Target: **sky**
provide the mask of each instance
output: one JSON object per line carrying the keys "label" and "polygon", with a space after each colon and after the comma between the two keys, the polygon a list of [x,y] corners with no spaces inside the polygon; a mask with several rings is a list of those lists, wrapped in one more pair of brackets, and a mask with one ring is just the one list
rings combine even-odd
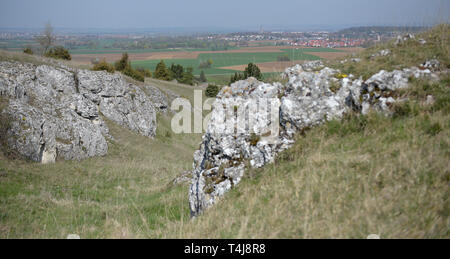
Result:
{"label": "sky", "polygon": [[426,26],[450,21],[450,0],[269,0],[145,0],[0,0],[0,28],[42,28],[48,21],[56,28],[113,28],[117,29],[138,28],[218,28],[249,30],[259,30],[261,25],[265,29],[303,29],[340,28],[354,26],[381,25],[395,25]]}

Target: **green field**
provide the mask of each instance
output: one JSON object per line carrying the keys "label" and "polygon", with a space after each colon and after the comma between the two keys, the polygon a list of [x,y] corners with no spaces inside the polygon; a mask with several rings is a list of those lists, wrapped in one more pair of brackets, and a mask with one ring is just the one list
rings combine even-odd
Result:
{"label": "green field", "polygon": [[79,49],[71,49],[70,52],[72,54],[104,54],[125,53],[141,53],[162,52],[170,52],[181,51],[178,49],[132,49],[128,50],[113,48],[99,48],[93,49],[85,48],[81,48]]}
{"label": "green field", "polygon": [[32,40],[0,40],[0,49],[8,50],[12,50],[23,49],[29,46],[37,46],[38,44],[36,41]]}
{"label": "green field", "polygon": [[[270,62],[277,61],[278,56],[287,55],[291,61],[308,60],[317,60],[321,58],[307,53],[310,52],[341,52],[341,50],[322,48],[316,48],[312,49],[282,49],[283,52],[270,52],[248,53],[200,53],[197,59],[165,59],[164,61],[168,67],[173,63],[176,64],[180,64],[185,67],[193,67],[195,75],[199,75],[202,70],[204,71],[206,75],[230,74],[236,72],[233,70],[221,69],[221,67],[240,65],[247,64],[251,62],[255,63]],[[131,63],[135,67],[143,67],[154,71],[160,60],[138,60]],[[207,69],[200,69],[198,67],[201,62],[209,59],[213,60],[212,67]]]}

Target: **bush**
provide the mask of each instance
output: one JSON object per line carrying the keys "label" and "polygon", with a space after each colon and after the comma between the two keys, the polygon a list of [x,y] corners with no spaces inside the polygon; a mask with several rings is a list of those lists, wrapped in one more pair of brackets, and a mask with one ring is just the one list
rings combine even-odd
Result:
{"label": "bush", "polygon": [[288,55],[282,55],[277,57],[277,61],[281,62],[286,61],[290,61],[290,59]]}
{"label": "bush", "polygon": [[115,71],[114,66],[108,63],[104,60],[102,60],[102,61],[98,63],[93,66],[92,70],[97,71],[106,71],[110,73],[114,73]]}
{"label": "bush", "polygon": [[414,102],[410,101],[406,101],[404,102],[398,102],[393,105],[393,117],[394,119],[398,118],[411,117],[416,116],[419,114],[419,110],[418,105]]}
{"label": "bush", "polygon": [[251,146],[256,146],[259,141],[260,141],[261,137],[257,135],[254,133],[253,132],[250,136],[250,137],[249,141]]}
{"label": "bush", "polygon": [[206,89],[205,95],[208,97],[216,97],[219,91],[219,87],[217,85],[209,84],[207,88]]}
{"label": "bush", "polygon": [[188,67],[182,74],[182,78],[178,81],[183,84],[193,85],[194,83],[193,69],[190,67]]}
{"label": "bush", "polygon": [[146,68],[143,68],[139,67],[135,69],[137,71],[143,75],[145,77],[152,77],[152,74],[150,70]]}
{"label": "bush", "polygon": [[425,132],[430,135],[433,136],[434,136],[441,132],[442,130],[442,129],[441,125],[437,122],[436,122],[432,124],[427,127],[426,126]]}
{"label": "bush", "polygon": [[138,81],[144,82],[145,80],[145,76],[138,71],[134,69],[130,66],[127,66],[122,72],[123,74],[128,76]]}
{"label": "bush", "polygon": [[115,69],[118,71],[122,71],[126,69],[129,66],[128,55],[127,53],[123,53],[121,59],[115,63]]}
{"label": "bush", "polygon": [[171,78],[170,73],[165,64],[163,60],[162,60],[157,64],[154,74],[153,72],[153,77],[160,80],[164,80],[168,81],[172,79]]}
{"label": "bush", "polygon": [[262,78],[262,75],[260,70],[258,66],[252,63],[249,63],[244,72],[244,76],[246,80],[247,78],[251,77],[254,77],[259,80],[263,79]]}
{"label": "bush", "polygon": [[172,80],[173,79],[177,79],[175,80],[180,81],[182,79],[184,71],[184,67],[182,65],[178,64],[173,64],[172,62],[172,64],[169,70],[170,70]]}
{"label": "bush", "polygon": [[34,54],[32,50],[30,49],[32,48],[25,48],[23,52],[23,53],[27,54],[32,55]]}
{"label": "bush", "polygon": [[245,70],[243,74],[241,73],[235,73],[230,79],[230,84],[240,80],[244,80],[250,77],[254,77],[258,80],[262,80],[262,74],[258,66],[252,63],[249,63]]}
{"label": "bush", "polygon": [[246,79],[244,75],[245,74],[239,73],[236,72],[233,76],[231,76],[230,80],[230,84],[234,83],[235,82],[240,80],[244,80]]}
{"label": "bush", "polygon": [[71,60],[71,56],[68,50],[61,46],[56,46],[47,51],[44,56],[51,58],[57,59],[70,60]]}
{"label": "bush", "polygon": [[211,68],[213,63],[214,62],[210,59],[206,60],[208,61],[204,61],[200,62],[199,66],[197,67],[200,69],[204,69]]}
{"label": "bush", "polygon": [[200,82],[207,82],[207,79],[203,70],[202,69],[199,79]]}

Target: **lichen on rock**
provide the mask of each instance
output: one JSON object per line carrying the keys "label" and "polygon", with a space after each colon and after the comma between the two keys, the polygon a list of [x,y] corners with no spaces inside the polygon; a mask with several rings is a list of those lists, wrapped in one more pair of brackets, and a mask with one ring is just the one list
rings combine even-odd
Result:
{"label": "lichen on rock", "polygon": [[[229,190],[240,182],[245,173],[246,166],[257,168],[274,161],[277,154],[293,145],[295,134],[330,120],[342,118],[346,113],[353,112],[367,113],[370,109],[390,114],[390,105],[397,101],[394,92],[408,86],[408,80],[413,77],[434,79],[438,76],[426,68],[422,70],[415,67],[390,72],[381,71],[365,81],[360,78],[354,79],[353,75],[343,76],[339,70],[325,67],[321,61],[313,61],[287,68],[281,76],[288,81],[284,85],[280,83],[269,84],[261,82],[253,78],[236,82],[227,87],[222,88],[215,101],[207,130],[202,139],[200,147],[194,154],[194,158],[191,185],[189,191],[189,198],[191,215],[195,216],[214,204]],[[249,103],[258,102],[265,98],[277,99],[279,103],[278,134],[270,141],[264,140],[264,134],[273,122],[268,115],[271,109],[268,105],[261,108],[256,112],[248,109]],[[236,114],[243,110],[245,120],[238,122],[231,117],[226,118],[225,107],[239,107],[230,110]],[[249,121],[254,121],[252,130],[236,133],[239,128],[249,129]]]}
{"label": "lichen on rock", "polygon": [[[57,159],[82,159],[94,156],[104,156],[108,150],[107,139],[112,138],[102,116],[134,131],[145,136],[154,137],[156,128],[156,109],[148,95],[138,86],[126,82],[121,75],[97,71],[80,70],[56,65],[43,65],[37,66],[32,64],[15,62],[0,62],[0,95],[10,100],[8,105],[2,112],[10,114],[13,118],[12,125],[7,137],[8,148],[16,151],[22,156],[31,160],[46,163],[53,162]],[[152,88],[152,92],[159,91]],[[156,92],[155,95],[163,96]]]}

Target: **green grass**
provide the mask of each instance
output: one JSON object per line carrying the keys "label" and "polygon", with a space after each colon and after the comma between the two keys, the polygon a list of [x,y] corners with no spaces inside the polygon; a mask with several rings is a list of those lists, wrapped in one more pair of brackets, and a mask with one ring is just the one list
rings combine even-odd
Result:
{"label": "green grass", "polygon": [[[183,171],[191,168],[193,153],[201,139],[201,134],[173,134],[170,128],[170,116],[158,115],[158,126],[155,139],[144,137],[123,128],[108,120],[107,123],[115,140],[110,142],[108,153],[105,157],[92,158],[81,161],[59,161],[53,164],[44,165],[18,160],[9,160],[0,154],[0,238],[64,238],[71,233],[76,233],[85,238],[153,238],[161,236],[167,223],[171,221],[188,220],[187,186],[172,186],[171,181]],[[154,80],[148,82],[158,87],[169,88],[189,99],[193,99],[193,87]]]}
{"label": "green grass", "polygon": [[23,63],[31,63],[35,65],[54,65],[57,61],[57,63],[82,69],[89,69],[92,67],[89,65],[84,65],[76,64],[72,62],[64,60],[57,60],[36,55],[32,55],[26,54],[21,51],[20,52],[16,52],[0,50],[0,61],[15,61]]}
{"label": "green grass", "polygon": [[122,49],[106,48],[99,48],[97,49],[71,49],[70,52],[72,54],[109,54],[120,53],[124,53],[126,52],[130,54],[133,53],[142,53],[163,52],[172,52],[181,51],[177,49],[134,49],[126,50]]}
{"label": "green grass", "polygon": [[6,50],[8,49],[12,49],[16,50],[19,49],[23,49],[27,47],[28,46],[35,46],[39,45],[36,41],[32,40],[0,40],[0,49]]}
{"label": "green grass", "polygon": [[[334,238],[364,238],[371,234],[377,234],[384,238],[450,238],[450,220],[449,216],[450,148],[450,79],[448,74],[442,74],[439,83],[413,79],[410,88],[400,91],[399,95],[410,100],[394,107],[395,116],[387,117],[372,113],[365,116],[350,114],[341,121],[331,121],[297,136],[294,146],[279,155],[276,162],[259,169],[247,170],[242,182],[213,207],[194,220],[190,220],[188,205],[188,185],[171,186],[171,180],[185,170],[191,169],[193,154],[201,140],[201,135],[184,134],[178,135],[170,132],[170,116],[158,115],[157,136],[153,139],[146,138],[107,121],[115,140],[111,142],[107,156],[77,161],[62,161],[45,165],[19,160],[10,160],[0,154],[0,238],[64,238],[71,233],[79,234],[83,238]],[[440,30],[431,32],[429,45],[415,49],[417,57],[397,55],[394,62],[407,66],[420,60],[437,57],[444,66],[448,66],[448,56],[441,55],[449,45],[448,36],[442,37]],[[146,83],[165,89],[169,89],[193,101],[193,87],[146,78]],[[371,66],[380,67],[385,64],[383,59],[370,60]],[[20,55],[15,59],[27,63],[31,57]],[[434,96],[435,101],[432,105],[425,102],[428,95]],[[12,57],[0,54],[2,60]],[[392,47],[393,53],[402,53]],[[363,51],[362,56],[371,54]]]}
{"label": "green grass", "polygon": [[390,118],[373,113],[366,116],[351,114],[342,121],[331,121],[322,126],[314,128],[302,135],[298,135],[294,146],[279,155],[276,162],[261,169],[247,170],[245,179],[218,203],[192,222],[172,222],[163,237],[172,238],[359,238],[365,238],[370,234],[377,234],[383,238],[450,238],[449,202],[450,167],[448,162],[450,158],[449,146],[450,122],[449,112],[450,102],[431,105],[424,104],[427,93],[449,99],[448,76],[439,83],[414,82],[412,89],[403,93],[412,99],[410,104],[416,107],[414,112],[406,112]]}
{"label": "green grass", "polygon": [[[449,38],[450,25],[439,25],[430,30],[416,36],[416,39],[422,38],[426,40],[427,44],[421,45],[417,40],[410,40],[398,46],[394,46],[394,41],[384,44],[374,46],[356,55],[356,57],[361,58],[361,62],[357,63],[349,62],[345,64],[340,63],[341,59],[329,62],[328,65],[341,69],[345,73],[363,77],[365,79],[382,69],[390,71],[396,69],[400,69],[413,66],[417,66],[429,59],[436,59],[440,60],[442,68],[446,69],[450,67]],[[371,55],[384,49],[389,49],[392,53],[387,56],[382,56],[371,58]]]}

